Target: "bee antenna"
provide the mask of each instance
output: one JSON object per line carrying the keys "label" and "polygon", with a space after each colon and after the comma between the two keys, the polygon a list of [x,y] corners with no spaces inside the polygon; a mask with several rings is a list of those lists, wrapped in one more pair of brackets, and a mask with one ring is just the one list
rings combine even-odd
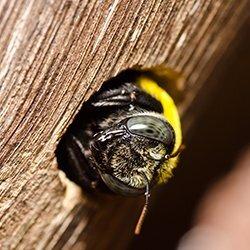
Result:
{"label": "bee antenna", "polygon": [[173,153],[169,155],[167,155],[166,154],[165,159],[173,158],[177,156],[185,149],[185,145],[183,144],[181,145],[180,145],[178,149]]}
{"label": "bee antenna", "polygon": [[144,205],[141,213],[137,223],[135,229],[134,233],[137,235],[139,235],[141,231],[142,226],[145,219],[146,215],[148,211],[148,207],[150,194],[150,184],[145,174],[143,173],[141,173],[143,176],[146,182],[145,200],[145,204]]}

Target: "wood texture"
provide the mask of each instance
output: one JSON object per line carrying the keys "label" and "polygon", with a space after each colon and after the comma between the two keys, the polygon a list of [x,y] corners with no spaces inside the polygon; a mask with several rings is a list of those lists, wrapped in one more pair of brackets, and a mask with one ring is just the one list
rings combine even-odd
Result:
{"label": "wood texture", "polygon": [[119,197],[86,197],[78,188],[59,177],[54,151],[61,136],[83,103],[100,87],[103,82],[126,68],[137,67],[145,68],[165,64],[180,72],[187,79],[182,89],[185,98],[179,106],[180,111],[184,114],[203,85],[207,77],[236,35],[248,16],[249,8],[249,0],[203,0],[170,0],[130,1],[126,0],[102,1],[90,1],[64,0],[60,1],[30,0],[0,0],[0,162],[1,166],[0,175],[0,241],[1,249],[124,249],[133,233],[134,222],[138,215],[138,200]]}

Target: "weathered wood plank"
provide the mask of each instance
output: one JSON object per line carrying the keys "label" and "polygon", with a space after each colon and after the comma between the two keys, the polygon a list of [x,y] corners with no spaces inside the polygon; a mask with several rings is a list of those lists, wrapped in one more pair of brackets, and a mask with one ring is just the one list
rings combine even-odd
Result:
{"label": "weathered wood plank", "polygon": [[0,5],[0,127],[0,178],[1,182],[0,195],[0,236],[2,248],[33,249],[61,249],[80,248],[95,249],[124,248],[131,235],[138,208],[136,200],[117,197],[94,197],[90,199],[80,195],[76,187],[69,187],[65,196],[65,188],[59,176],[54,154],[57,142],[80,108],[82,103],[110,77],[127,68],[134,67],[146,68],[158,65],[165,64],[182,73],[186,80],[183,88],[184,98],[179,107],[183,115],[191,104],[205,80],[237,33],[240,27],[244,24],[249,12],[249,0],[229,1],[218,0],[200,1],[189,0],[131,1],[120,0],[110,1],[85,1],[1,0]]}

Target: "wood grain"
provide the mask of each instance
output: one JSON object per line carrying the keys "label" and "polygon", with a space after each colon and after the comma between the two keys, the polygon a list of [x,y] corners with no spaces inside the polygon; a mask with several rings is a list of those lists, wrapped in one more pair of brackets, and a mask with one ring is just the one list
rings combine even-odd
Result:
{"label": "wood grain", "polygon": [[173,68],[184,76],[186,80],[182,90],[185,98],[179,106],[180,111],[183,115],[191,105],[193,99],[197,96],[207,77],[238,33],[239,29],[245,24],[250,7],[248,0],[229,1],[217,0],[169,0],[131,1],[125,0],[89,1],[65,0],[59,1],[47,0],[1,0],[0,5],[0,165],[0,244],[2,249],[124,249],[132,236],[134,224],[138,214],[138,200],[119,197],[87,197],[80,194],[80,190],[60,177],[54,154],[58,141],[83,103],[100,87],[103,82],[125,69],[135,67],[146,68],[163,64]]}

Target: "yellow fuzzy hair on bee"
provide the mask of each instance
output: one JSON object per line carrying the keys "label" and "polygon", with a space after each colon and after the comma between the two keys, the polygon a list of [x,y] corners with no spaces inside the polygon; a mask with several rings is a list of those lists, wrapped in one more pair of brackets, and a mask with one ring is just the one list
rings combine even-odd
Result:
{"label": "yellow fuzzy hair on bee", "polygon": [[[149,94],[161,103],[163,108],[163,114],[166,119],[172,126],[175,132],[176,139],[174,147],[173,153],[178,150],[182,143],[182,133],[180,119],[177,108],[173,100],[169,94],[154,81],[146,76],[142,76],[137,79],[137,83],[142,90]],[[172,175],[172,170],[177,166],[178,160],[178,156],[176,156],[176,157],[168,159],[161,168],[160,171],[159,179],[158,183],[165,183]]]}

